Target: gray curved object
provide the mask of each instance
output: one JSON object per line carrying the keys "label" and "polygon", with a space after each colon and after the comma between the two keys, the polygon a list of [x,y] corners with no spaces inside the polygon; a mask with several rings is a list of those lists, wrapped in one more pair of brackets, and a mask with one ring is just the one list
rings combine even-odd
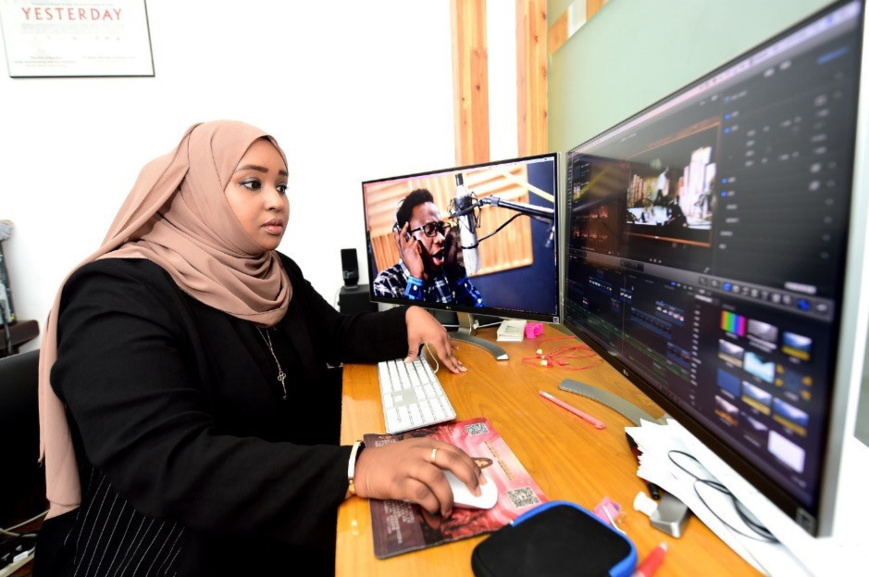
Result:
{"label": "gray curved object", "polygon": [[634,404],[614,394],[594,386],[569,379],[564,379],[559,385],[559,389],[590,398],[602,404],[611,408],[628,419],[636,426],[641,426],[641,420],[646,420],[651,422],[664,424],[663,420],[656,419]]}

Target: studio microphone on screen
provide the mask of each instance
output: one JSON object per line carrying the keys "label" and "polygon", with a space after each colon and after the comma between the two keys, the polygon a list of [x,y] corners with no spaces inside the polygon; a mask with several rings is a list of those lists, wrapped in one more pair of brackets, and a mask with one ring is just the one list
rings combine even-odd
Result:
{"label": "studio microphone on screen", "polygon": [[476,232],[477,224],[474,209],[474,198],[463,183],[463,174],[455,174],[456,188],[454,199],[460,234],[460,238],[463,251],[463,258],[466,271],[469,275],[475,273],[479,267],[479,254],[476,247],[478,242]]}

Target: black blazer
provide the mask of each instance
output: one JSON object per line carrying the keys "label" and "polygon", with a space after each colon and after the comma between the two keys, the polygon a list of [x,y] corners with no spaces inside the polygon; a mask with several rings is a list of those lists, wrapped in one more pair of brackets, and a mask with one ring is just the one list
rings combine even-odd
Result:
{"label": "black blazer", "polygon": [[[84,266],[73,275],[63,289],[58,327],[58,358],[51,373],[54,390],[67,405],[82,476],[83,506],[47,522],[36,553],[63,563],[63,555],[73,555],[81,574],[110,574],[123,563],[127,574],[230,574],[238,570],[255,575],[257,564],[299,562],[300,551],[321,551],[331,563],[337,509],[346,492],[349,447],[337,447],[337,420],[340,413],[340,381],[328,367],[345,362],[369,362],[406,355],[407,343],[403,309],[342,316],[314,290],[291,259],[281,256],[294,290],[286,316],[268,333],[286,379],[289,398],[284,401],[275,360],[255,326],[200,303],[179,289],[166,271],[150,261],[137,259],[103,259]],[[51,540],[62,537],[67,547],[50,555]]]}

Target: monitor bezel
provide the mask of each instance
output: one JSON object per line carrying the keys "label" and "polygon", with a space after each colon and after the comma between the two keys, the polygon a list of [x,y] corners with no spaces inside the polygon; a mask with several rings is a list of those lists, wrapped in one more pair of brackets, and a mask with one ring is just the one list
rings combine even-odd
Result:
{"label": "monitor bezel", "polygon": [[553,247],[556,263],[555,270],[556,310],[554,314],[504,308],[487,305],[480,307],[424,301],[415,302],[405,299],[378,296],[374,294],[373,285],[374,278],[369,278],[368,287],[369,300],[373,303],[403,306],[419,306],[429,309],[458,313],[466,313],[476,316],[537,321],[560,324],[563,318],[561,262],[562,209],[565,204],[562,191],[561,154],[557,152],[543,153],[457,166],[451,166],[399,175],[365,180],[361,184],[365,230],[365,240],[367,271],[369,277],[374,267],[372,260],[370,230],[367,205],[365,201],[365,186],[369,184],[456,172],[499,165],[551,159],[553,163],[553,185],[555,189],[555,240]]}
{"label": "monitor bezel", "polygon": [[[715,68],[699,76],[651,104],[571,148],[564,154],[563,209],[561,213],[564,219],[560,240],[564,266],[561,272],[562,317],[564,327],[580,338],[687,430],[705,445],[731,469],[758,490],[760,494],[812,537],[832,535],[843,438],[846,434],[844,422],[851,388],[860,384],[854,372],[862,366],[863,349],[856,351],[842,343],[865,343],[867,339],[856,336],[865,334],[867,325],[866,300],[860,295],[865,259],[866,226],[869,218],[855,209],[868,205],[861,199],[858,186],[863,172],[858,160],[866,147],[860,131],[866,125],[864,100],[869,98],[862,86],[866,78],[864,51],[866,23],[866,0],[839,0],[810,14],[778,33],[767,38]],[[808,24],[855,1],[861,5],[858,56],[857,108],[858,120],[853,147],[853,166],[851,178],[850,213],[843,260],[844,276],[836,298],[842,306],[837,312],[833,332],[836,336],[834,347],[835,360],[830,369],[831,392],[829,402],[829,416],[823,442],[824,452],[815,509],[809,513],[800,502],[758,469],[747,459],[722,441],[697,420],[599,344],[592,333],[570,320],[565,312],[568,276],[569,215],[568,210],[569,196],[566,183],[569,159],[575,154],[594,154],[583,150],[596,140],[616,132],[637,119],[685,94],[749,57],[782,40]],[[858,311],[855,315],[846,316],[845,311]]]}

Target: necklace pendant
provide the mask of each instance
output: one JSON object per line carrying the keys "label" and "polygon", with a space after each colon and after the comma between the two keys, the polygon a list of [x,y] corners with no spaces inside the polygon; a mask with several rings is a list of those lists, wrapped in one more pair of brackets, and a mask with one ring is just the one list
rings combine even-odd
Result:
{"label": "necklace pendant", "polygon": [[265,343],[274,360],[278,370],[277,380],[280,382],[283,392],[282,400],[286,401],[288,399],[288,395],[285,381],[287,374],[283,371],[273,347],[269,333],[257,327],[257,330]]}
{"label": "necklace pendant", "polygon": [[283,391],[283,395],[282,400],[286,401],[288,399],[287,388],[286,390],[285,380],[287,376],[281,369],[277,377],[281,385]]}

